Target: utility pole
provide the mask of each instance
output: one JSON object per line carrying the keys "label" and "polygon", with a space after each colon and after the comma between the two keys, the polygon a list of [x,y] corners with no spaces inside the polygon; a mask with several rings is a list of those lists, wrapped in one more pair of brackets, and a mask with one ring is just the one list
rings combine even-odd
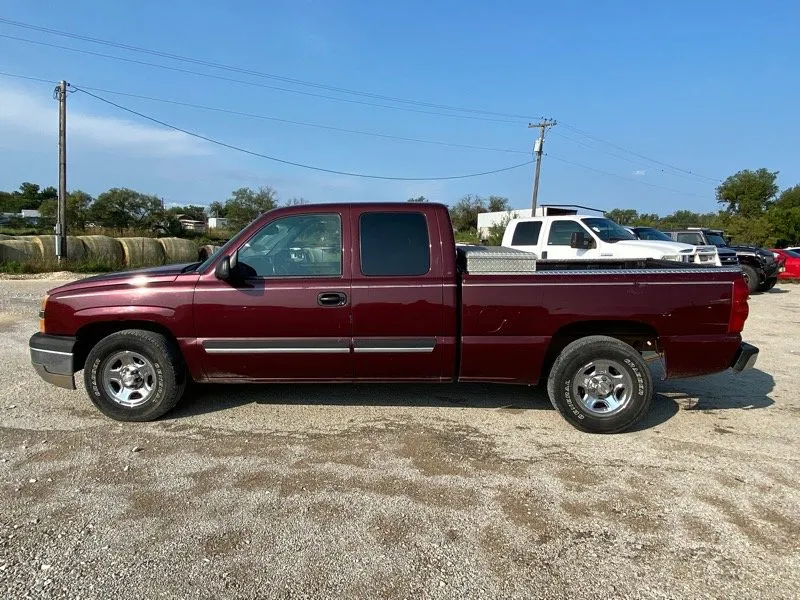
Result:
{"label": "utility pole", "polygon": [[534,124],[529,124],[529,128],[537,127],[540,128],[540,136],[536,141],[534,145],[534,151],[536,155],[536,162],[532,202],[532,217],[535,213],[537,205],[538,191],[541,163],[543,151],[543,146],[546,129],[557,124],[556,120],[544,119],[540,123]]}
{"label": "utility pole", "polygon": [[54,97],[59,101],[59,175],[57,220],[55,228],[56,240],[56,255],[59,263],[67,259],[67,233],[66,210],[67,197],[66,184],[66,116],[67,82],[62,80],[54,91]]}

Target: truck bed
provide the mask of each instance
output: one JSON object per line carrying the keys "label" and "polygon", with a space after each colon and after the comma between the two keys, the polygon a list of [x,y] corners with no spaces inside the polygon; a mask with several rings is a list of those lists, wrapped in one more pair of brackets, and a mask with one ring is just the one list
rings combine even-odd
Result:
{"label": "truck bed", "polygon": [[[475,247],[458,247],[461,340],[460,375],[461,380],[484,380],[489,377],[501,382],[536,383],[549,360],[548,353],[561,344],[550,344],[554,339],[568,341],[595,331],[643,340],[663,356],[665,376],[684,377],[725,370],[731,363],[740,345],[741,335],[727,333],[735,278],[742,276],[739,268],[723,268],[654,260],[551,261],[509,260],[509,248],[496,251]],[[471,268],[477,258],[478,272]],[[526,265],[527,270],[521,270],[520,262]],[[510,293],[522,289],[528,293]]]}

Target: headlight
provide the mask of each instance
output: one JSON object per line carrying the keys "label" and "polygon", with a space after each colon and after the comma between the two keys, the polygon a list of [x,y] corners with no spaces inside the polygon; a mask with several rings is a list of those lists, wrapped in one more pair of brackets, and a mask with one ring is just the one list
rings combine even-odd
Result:
{"label": "headlight", "polygon": [[689,257],[684,257],[680,255],[666,255],[662,257],[662,260],[668,260],[672,261],[683,262],[684,258],[688,259]]}

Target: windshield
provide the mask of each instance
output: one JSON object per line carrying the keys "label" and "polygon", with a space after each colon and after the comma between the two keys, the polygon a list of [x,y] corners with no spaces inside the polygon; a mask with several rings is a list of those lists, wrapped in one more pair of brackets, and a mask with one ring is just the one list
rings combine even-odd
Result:
{"label": "windshield", "polygon": [[722,236],[718,234],[708,233],[710,234],[706,234],[706,238],[709,243],[717,247],[727,247],[728,245]]}
{"label": "windshield", "polygon": [[637,228],[633,230],[638,235],[639,239],[645,240],[666,241],[673,242],[672,238],[668,235],[656,229],[652,228]]}
{"label": "windshield", "polygon": [[626,240],[636,240],[636,236],[626,229],[610,219],[602,218],[593,218],[582,218],[582,222],[586,224],[602,241],[610,243]]}

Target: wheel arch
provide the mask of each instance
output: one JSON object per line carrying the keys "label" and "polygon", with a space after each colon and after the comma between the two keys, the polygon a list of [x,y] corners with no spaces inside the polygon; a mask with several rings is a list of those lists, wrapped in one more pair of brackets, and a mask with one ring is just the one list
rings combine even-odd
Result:
{"label": "wheel arch", "polygon": [[546,351],[541,373],[542,378],[548,377],[554,362],[567,345],[580,338],[597,335],[612,337],[630,345],[639,352],[651,351],[661,354],[658,332],[653,326],[641,321],[629,320],[589,320],[571,323],[562,327],[554,333]]}
{"label": "wheel arch", "polygon": [[75,367],[76,371],[84,367],[86,358],[94,346],[101,340],[111,334],[121,331],[131,329],[143,330],[161,334],[171,342],[179,353],[181,353],[180,346],[176,337],[166,326],[152,321],[142,320],[114,320],[89,323],[80,328],[76,333],[77,342],[75,350]]}

